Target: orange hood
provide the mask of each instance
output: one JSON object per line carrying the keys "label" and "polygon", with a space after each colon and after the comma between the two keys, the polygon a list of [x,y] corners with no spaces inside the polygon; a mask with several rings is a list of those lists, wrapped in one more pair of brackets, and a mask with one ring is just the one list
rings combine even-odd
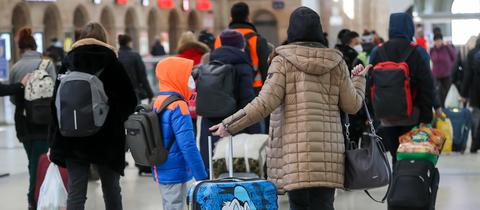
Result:
{"label": "orange hood", "polygon": [[[160,92],[175,92],[179,94],[186,100],[190,99],[191,93],[188,87],[188,82],[191,75],[192,70],[193,66],[193,61],[188,59],[176,57],[168,57],[157,64],[155,72],[156,72],[156,76],[159,82],[159,88]],[[155,102],[155,107],[162,104],[166,97],[158,96]]]}

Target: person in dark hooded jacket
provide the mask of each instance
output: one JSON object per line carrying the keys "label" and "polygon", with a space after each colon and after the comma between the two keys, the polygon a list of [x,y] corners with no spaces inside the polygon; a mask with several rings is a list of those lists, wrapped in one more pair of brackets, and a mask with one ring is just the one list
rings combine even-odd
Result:
{"label": "person in dark hooded jacket", "polygon": [[[210,56],[210,61],[219,61],[225,64],[230,64],[234,66],[236,78],[237,81],[234,88],[234,93],[236,97],[237,105],[237,111],[244,107],[255,98],[255,93],[252,85],[254,73],[254,70],[250,61],[245,52],[243,51],[245,47],[245,42],[242,34],[232,30],[227,30],[221,33],[220,38],[222,41],[222,47],[215,49]],[[208,154],[208,137],[210,134],[209,129],[210,127],[219,123],[227,116],[217,118],[209,118],[203,117],[201,124],[200,145],[200,149],[206,168],[208,168],[209,157]],[[257,134],[261,132],[259,124],[254,124],[239,133]],[[212,138],[214,144],[219,138],[217,137]]]}
{"label": "person in dark hooded jacket", "polygon": [[464,68],[464,77],[462,87],[460,91],[460,95],[465,103],[468,98],[470,105],[473,109],[472,115],[473,115],[474,126],[472,142],[470,152],[475,154],[480,148],[480,76],[480,38],[478,38],[476,44],[475,48],[468,52],[467,57],[466,68]]}
{"label": "person in dark hooded jacket", "polygon": [[156,38],[156,39],[153,46],[152,45],[151,51],[152,52],[150,52],[152,56],[162,56],[166,55],[165,49],[162,44],[160,38]]}
{"label": "person in dark hooded jacket", "polygon": [[[122,65],[117,58],[116,51],[112,46],[108,45],[105,30],[99,23],[90,23],[84,27],[79,40],[72,45],[72,49],[68,54],[59,74],[64,74],[68,71],[77,71],[92,74],[97,74],[101,71],[98,77],[103,84],[105,92],[108,97],[109,111],[102,127],[97,133],[86,137],[66,137],[61,134],[59,128],[59,123],[57,119],[55,101],[51,104],[54,122],[51,128],[50,139],[51,149],[50,158],[55,164],[67,168],[69,177],[68,188],[67,210],[83,210],[86,201],[89,167],[92,164],[96,165],[101,179],[106,210],[123,210],[119,177],[124,174],[125,162],[125,145],[124,122],[134,110],[137,103],[136,96],[126,72]],[[56,97],[60,81],[56,81],[53,98]]]}
{"label": "person in dark hooded jacket", "polygon": [[[372,51],[370,58],[370,64],[375,65],[384,61],[390,61],[399,62],[401,58],[410,47],[414,46],[415,48],[406,61],[411,71],[411,80],[412,96],[416,95],[413,100],[414,111],[411,117],[393,121],[385,119],[379,119],[384,130],[384,140],[393,158],[393,163],[396,163],[396,152],[399,145],[399,137],[409,131],[414,127],[423,124],[428,124],[432,122],[433,114],[432,110],[434,99],[434,88],[433,77],[430,68],[430,59],[428,54],[423,47],[412,44],[413,38],[415,34],[415,28],[412,17],[406,13],[395,13],[390,15],[389,30],[389,40],[381,46],[386,52],[388,58],[382,58],[379,51],[379,46]],[[367,92],[372,83],[372,77],[369,76],[367,82]]]}

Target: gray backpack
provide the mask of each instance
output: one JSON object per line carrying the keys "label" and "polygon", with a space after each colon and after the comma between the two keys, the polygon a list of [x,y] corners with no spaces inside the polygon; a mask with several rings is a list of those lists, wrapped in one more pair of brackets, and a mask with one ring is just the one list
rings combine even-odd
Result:
{"label": "gray backpack", "polygon": [[59,76],[60,84],[57,91],[55,102],[60,133],[66,137],[84,137],[93,135],[98,132],[105,122],[107,116],[109,111],[108,98],[105,92],[103,84],[97,77],[102,71],[95,75],[76,71],[69,71],[65,74]]}

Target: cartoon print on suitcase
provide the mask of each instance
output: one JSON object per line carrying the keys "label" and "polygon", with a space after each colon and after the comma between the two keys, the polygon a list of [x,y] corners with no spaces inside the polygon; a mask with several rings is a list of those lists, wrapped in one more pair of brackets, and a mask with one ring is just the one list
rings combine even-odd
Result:
{"label": "cartoon print on suitcase", "polygon": [[199,182],[190,189],[189,198],[189,205],[192,210],[278,210],[276,188],[273,183],[263,180],[247,180],[243,181],[229,178],[228,179],[220,180]]}
{"label": "cartoon print on suitcase", "polygon": [[277,199],[277,190],[275,185],[270,181],[259,179],[242,179],[234,177],[233,168],[233,137],[230,137],[228,141],[228,153],[227,157],[229,174],[227,178],[213,180],[212,141],[210,137],[209,137],[208,141],[210,161],[209,160],[210,178],[211,180],[195,182],[188,193],[187,202],[190,210],[278,210]]}

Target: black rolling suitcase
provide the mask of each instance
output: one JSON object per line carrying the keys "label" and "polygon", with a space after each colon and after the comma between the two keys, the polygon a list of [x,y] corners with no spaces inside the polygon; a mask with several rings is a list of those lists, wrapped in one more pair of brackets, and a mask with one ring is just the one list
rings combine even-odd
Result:
{"label": "black rolling suitcase", "polygon": [[388,210],[435,210],[436,198],[440,180],[440,175],[438,170],[432,162],[428,160],[401,160],[396,163],[394,170],[391,190],[388,197]]}

